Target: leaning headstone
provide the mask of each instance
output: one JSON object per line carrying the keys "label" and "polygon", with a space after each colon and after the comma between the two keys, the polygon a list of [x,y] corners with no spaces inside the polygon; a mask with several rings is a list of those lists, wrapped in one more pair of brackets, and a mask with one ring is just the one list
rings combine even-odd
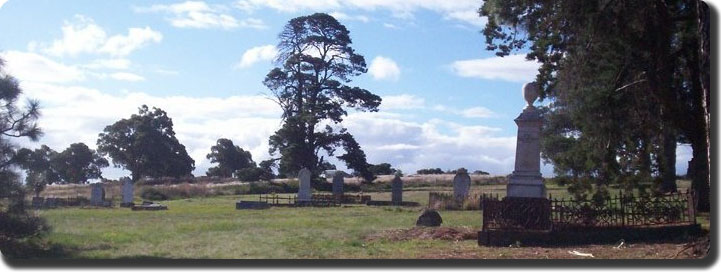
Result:
{"label": "leaning headstone", "polygon": [[332,190],[334,196],[338,197],[343,195],[344,191],[344,173],[340,171],[337,171],[334,175],[333,177]]}
{"label": "leaning headstone", "polygon": [[299,188],[297,196],[298,201],[305,202],[310,202],[312,197],[310,184],[311,172],[306,168],[304,168],[299,171],[298,176],[299,184]]}
{"label": "leaning headstone", "polygon": [[120,180],[122,180],[122,198],[121,207],[130,207],[133,205],[134,195],[134,187],[132,180],[126,177]]}
{"label": "leaning headstone", "polygon": [[455,200],[460,201],[465,200],[469,193],[470,188],[471,180],[470,176],[466,173],[459,173],[454,176],[453,181],[453,188],[454,196]]}
{"label": "leaning headstone", "polygon": [[509,179],[507,186],[507,197],[519,197],[542,198],[546,198],[546,190],[540,170],[540,136],[543,119],[541,115],[541,111],[533,106],[534,101],[538,98],[539,94],[537,83],[532,82],[523,86],[523,94],[526,101],[527,105],[521,114],[514,120],[518,127],[516,152],[515,157],[515,168]]}
{"label": "leaning headstone", "polygon": [[402,183],[403,183],[399,175],[396,175],[392,181],[391,190],[392,188],[392,193],[391,200],[394,205],[401,205],[402,203],[402,199],[403,187]]}
{"label": "leaning headstone", "polygon": [[422,213],[417,220],[416,225],[417,226],[433,227],[437,227],[441,225],[442,223],[442,219],[440,215],[436,210],[432,209],[424,209]]}
{"label": "leaning headstone", "polygon": [[91,192],[90,205],[93,206],[104,206],[105,204],[105,191],[103,187],[102,183],[94,183],[96,184],[91,184]]}

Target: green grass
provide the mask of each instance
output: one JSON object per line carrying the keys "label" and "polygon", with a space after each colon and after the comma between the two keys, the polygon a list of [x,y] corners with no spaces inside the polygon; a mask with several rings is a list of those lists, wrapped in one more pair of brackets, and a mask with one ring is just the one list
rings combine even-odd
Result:
{"label": "green grass", "polygon": [[[400,242],[376,241],[370,243],[363,240],[367,235],[388,229],[413,227],[421,208],[371,207],[356,205],[327,208],[284,208],[276,207],[266,210],[234,210],[235,202],[240,199],[257,201],[257,195],[186,199],[163,202],[170,208],[166,211],[133,211],[124,208],[102,209],[59,209],[42,211],[41,216],[45,217],[53,228],[49,236],[50,241],[68,247],[75,257],[102,258],[146,257],[181,258],[372,258],[415,257],[431,246],[437,249],[452,249],[455,243],[447,241],[416,240]],[[466,226],[480,229],[480,212],[476,211],[442,212],[445,226]],[[427,202],[427,192],[411,192],[404,195],[407,201]],[[390,199],[390,193],[373,193],[373,199]],[[473,246],[476,242],[468,241],[468,247]]]}

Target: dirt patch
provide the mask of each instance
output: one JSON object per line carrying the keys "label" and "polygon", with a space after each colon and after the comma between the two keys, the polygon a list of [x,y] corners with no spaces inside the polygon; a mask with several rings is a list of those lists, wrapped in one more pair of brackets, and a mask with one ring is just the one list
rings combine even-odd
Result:
{"label": "dirt patch", "polygon": [[473,240],[477,240],[478,237],[477,230],[464,227],[416,227],[409,229],[397,229],[387,230],[366,236],[365,241],[372,241],[384,239],[391,241],[398,241],[418,239],[435,240],[448,240],[452,241]]}
{"label": "dirt patch", "polygon": [[468,248],[446,250],[435,253],[430,253],[420,256],[421,259],[698,259],[706,257],[685,248],[687,244],[631,244],[620,247],[609,245],[588,245],[572,247],[517,247],[513,246],[505,247],[482,247],[472,246]]}

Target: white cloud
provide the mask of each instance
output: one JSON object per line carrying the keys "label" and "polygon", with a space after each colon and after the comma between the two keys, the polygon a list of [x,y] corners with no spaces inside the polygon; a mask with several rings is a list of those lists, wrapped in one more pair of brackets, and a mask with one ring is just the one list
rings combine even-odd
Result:
{"label": "white cloud", "polygon": [[[33,147],[46,144],[55,149],[63,149],[75,142],[83,142],[92,148],[96,146],[97,135],[108,125],[136,113],[139,106],[143,104],[158,107],[166,111],[173,120],[176,133],[178,138],[196,162],[196,175],[203,175],[211,163],[204,157],[217,139],[223,137],[232,139],[236,144],[250,151],[256,161],[268,158],[268,138],[279,126],[280,111],[276,104],[262,96],[198,97],[176,96],[154,96],[146,93],[129,91],[118,95],[114,95],[95,89],[78,86],[62,86],[51,84],[21,81],[25,97],[39,99],[42,106],[39,123],[45,134],[37,144],[23,140],[22,145]],[[106,177],[116,177],[128,174],[109,167],[106,171]]]}
{"label": "white cloud", "polygon": [[242,56],[241,60],[236,66],[239,68],[246,68],[252,66],[252,65],[261,61],[269,61],[274,59],[277,54],[277,48],[273,45],[266,45],[262,46],[259,46],[246,50]]}
{"label": "white cloud", "polygon": [[519,54],[517,55],[511,55],[504,57],[494,57],[479,59],[456,61],[451,64],[451,69],[458,75],[462,77],[468,77],[485,79],[490,80],[501,80],[515,82],[526,82],[534,80],[540,64],[536,62],[526,60],[525,55]]}
{"label": "white cloud", "polygon": [[409,109],[417,109],[425,107],[425,99],[418,97],[414,95],[406,94],[402,94],[400,95],[396,95],[386,96],[382,97],[381,109],[384,110]]}
{"label": "white cloud", "polygon": [[1,9],[8,0],[0,0],[0,7]]}
{"label": "white cloud", "polygon": [[383,26],[390,29],[399,29],[401,28],[393,24],[389,23],[384,23]]}
{"label": "white cloud", "polygon": [[130,28],[128,31],[128,35],[116,35],[109,38],[99,50],[100,52],[107,53],[114,56],[125,56],[129,54],[133,51],[146,45],[153,42],[158,43],[162,40],[163,36],[161,33],[153,30],[149,27],[143,28]]}
{"label": "white cloud", "polygon": [[262,29],[267,27],[261,20],[253,18],[238,20],[228,13],[224,13],[225,7],[221,5],[217,5],[211,6],[203,1],[185,1],[185,2],[168,5],[163,5],[159,4],[148,7],[136,7],[135,12],[159,12],[172,14],[172,16],[166,19],[174,26],[180,28],[201,28],[199,29],[214,28],[231,29],[240,27],[249,28]]}
{"label": "white cloud", "polygon": [[74,21],[65,21],[62,27],[63,39],[53,41],[51,45],[43,50],[48,54],[56,56],[69,55],[76,55],[80,53],[94,53],[103,45],[107,38],[107,34],[100,26],[96,25],[92,19],[81,15],[75,15]]}
{"label": "white cloud", "polygon": [[488,171],[494,174],[508,174],[513,170],[515,147],[515,136],[503,136],[504,132],[497,128],[481,126],[466,126],[442,120],[433,119],[422,122],[410,122],[399,119],[379,117],[376,113],[352,113],[346,118],[344,123],[361,145],[368,157],[369,163],[375,163],[388,162],[395,167],[402,169],[406,173],[413,173],[420,168],[438,167],[444,169],[453,169],[464,167],[470,170],[481,170]]}
{"label": "white cloud", "polygon": [[368,69],[368,71],[374,79],[379,80],[398,80],[401,72],[396,62],[389,58],[381,56],[376,56],[372,61]]}
{"label": "white cloud", "polygon": [[33,53],[14,51],[8,51],[0,55],[7,61],[6,68],[9,74],[14,76],[22,82],[64,84],[84,81],[89,77],[100,79],[115,79],[113,80],[136,82],[145,80],[145,78],[137,74],[126,72],[105,73],[93,71],[97,69],[126,69],[129,65],[131,61],[124,59],[104,59],[96,60],[87,65],[77,66],[66,65],[39,54]]}
{"label": "white cloud", "polygon": [[482,1],[474,0],[455,0],[451,1],[445,0],[370,0],[240,0],[235,2],[234,6],[247,12],[251,12],[257,9],[264,8],[268,8],[283,12],[295,12],[318,11],[325,12],[347,10],[355,10],[372,11],[381,10],[390,11],[394,17],[406,19],[412,18],[416,12],[423,10],[433,11],[440,14],[445,18],[449,20],[456,20],[476,26],[481,26],[486,22],[479,17],[475,11],[482,5]]}
{"label": "white cloud", "polygon": [[67,83],[81,81],[85,79],[85,73],[77,67],[65,65],[38,54],[15,51],[8,51],[1,54],[6,63],[6,69],[9,74],[17,78],[22,82]]}
{"label": "white cloud", "polygon": [[469,108],[462,111],[462,115],[465,117],[470,118],[486,118],[491,117],[495,115],[495,113],[487,108],[483,107],[472,107],[474,108]]}
{"label": "white cloud", "polygon": [[111,69],[122,70],[127,69],[131,66],[131,61],[127,59],[119,58],[117,59],[98,59],[93,61],[89,64],[83,65],[83,67],[91,69]]}
{"label": "white cloud", "polygon": [[[107,33],[90,18],[80,15],[76,15],[73,21],[65,21],[62,30],[63,36],[61,39],[53,41],[50,46],[44,47],[43,51],[48,54],[55,56],[63,56],[68,55],[73,56],[83,53],[102,53],[114,56],[125,56],[138,49],[150,43],[157,43],[161,41],[163,37],[161,33],[153,30],[149,27],[141,28],[128,28],[128,35],[116,35],[108,37]],[[36,42],[30,42],[28,47],[31,52],[38,46]]]}
{"label": "white cloud", "polygon": [[136,82],[145,80],[145,78],[136,74],[125,72],[116,72],[118,73],[113,73],[109,75],[109,77],[116,80],[125,81]]}
{"label": "white cloud", "polygon": [[367,16],[359,15],[354,15],[356,16],[345,14],[347,13],[339,12],[333,12],[328,14],[339,20],[352,21],[360,21],[364,23],[366,23],[370,21],[370,20]]}

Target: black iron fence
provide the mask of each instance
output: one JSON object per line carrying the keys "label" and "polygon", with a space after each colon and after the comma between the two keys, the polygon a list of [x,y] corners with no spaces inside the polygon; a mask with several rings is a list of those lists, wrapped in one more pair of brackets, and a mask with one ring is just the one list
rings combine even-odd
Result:
{"label": "black iron fence", "polygon": [[487,198],[482,200],[483,214],[483,230],[559,230],[598,227],[602,228],[631,227],[652,227],[696,224],[692,192],[678,193],[656,196],[634,196],[623,194],[605,199],[601,201],[534,198]]}

